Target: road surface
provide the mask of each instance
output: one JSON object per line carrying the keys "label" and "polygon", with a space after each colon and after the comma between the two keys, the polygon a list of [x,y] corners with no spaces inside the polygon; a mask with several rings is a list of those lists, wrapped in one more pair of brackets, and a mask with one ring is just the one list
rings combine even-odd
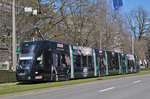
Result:
{"label": "road surface", "polygon": [[53,89],[30,93],[27,93],[19,95],[19,92],[18,95],[0,97],[0,99],[2,98],[3,99],[150,99],[150,74],[146,75],[142,75],[138,76],[121,78],[117,79],[100,81],[89,83],[76,85],[64,87],[62,88],[55,88]]}

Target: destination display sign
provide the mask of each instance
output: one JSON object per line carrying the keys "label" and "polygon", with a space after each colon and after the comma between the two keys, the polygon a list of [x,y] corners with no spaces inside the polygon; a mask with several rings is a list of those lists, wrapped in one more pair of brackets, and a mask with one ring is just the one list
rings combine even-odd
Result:
{"label": "destination display sign", "polygon": [[73,50],[75,51],[73,51],[75,55],[82,55],[80,54],[85,55],[92,55],[92,48],[88,47],[77,46],[73,46]]}

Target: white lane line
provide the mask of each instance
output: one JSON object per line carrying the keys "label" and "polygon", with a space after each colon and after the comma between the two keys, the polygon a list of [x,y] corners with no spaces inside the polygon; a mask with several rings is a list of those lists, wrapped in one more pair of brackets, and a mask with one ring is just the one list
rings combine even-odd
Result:
{"label": "white lane line", "polygon": [[115,88],[116,87],[111,87],[109,88],[98,91],[101,92],[102,92],[110,90]]}
{"label": "white lane line", "polygon": [[134,81],[133,83],[138,83],[142,81],[140,80],[136,80],[138,81]]}

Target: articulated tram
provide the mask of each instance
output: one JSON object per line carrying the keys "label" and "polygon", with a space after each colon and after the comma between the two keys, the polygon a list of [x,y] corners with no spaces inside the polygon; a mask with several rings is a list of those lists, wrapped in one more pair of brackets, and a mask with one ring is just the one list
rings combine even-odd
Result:
{"label": "articulated tram", "polygon": [[16,76],[18,81],[24,82],[29,81],[27,82],[40,81],[56,81],[73,79],[80,78],[94,77],[110,75],[121,74],[134,73],[139,72],[138,58],[134,55],[104,50],[100,49],[96,49],[89,47],[79,46],[75,45],[71,45],[59,42],[44,40],[43,41],[25,42],[21,45],[20,50],[18,57],[16,72]]}

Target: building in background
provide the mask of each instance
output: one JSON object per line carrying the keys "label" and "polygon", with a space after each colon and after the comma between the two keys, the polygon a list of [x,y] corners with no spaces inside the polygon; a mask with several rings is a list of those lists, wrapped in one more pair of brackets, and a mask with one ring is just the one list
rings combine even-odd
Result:
{"label": "building in background", "polygon": [[4,47],[1,47],[0,45],[0,70],[9,70],[9,53],[8,48]]}
{"label": "building in background", "polygon": [[[12,46],[11,42],[11,38],[12,32],[11,34],[12,28],[12,0],[0,0],[0,20],[1,18],[0,23],[0,70],[9,70],[10,66],[9,68],[11,61],[11,49],[12,51],[11,44]],[[6,45],[7,43],[7,47]],[[8,49],[9,47],[9,51]]]}

